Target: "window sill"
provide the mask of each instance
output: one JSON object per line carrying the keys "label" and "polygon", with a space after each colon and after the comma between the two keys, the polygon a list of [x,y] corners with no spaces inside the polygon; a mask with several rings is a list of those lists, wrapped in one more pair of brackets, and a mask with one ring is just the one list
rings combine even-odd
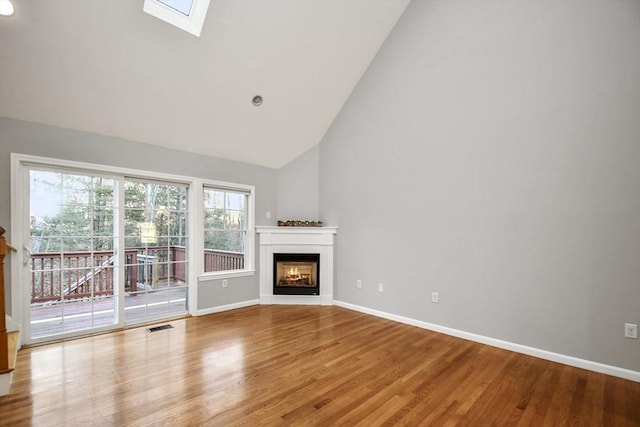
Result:
{"label": "window sill", "polygon": [[210,272],[198,276],[198,282],[205,282],[224,279],[242,277],[251,276],[255,276],[255,270],[238,270],[236,271]]}

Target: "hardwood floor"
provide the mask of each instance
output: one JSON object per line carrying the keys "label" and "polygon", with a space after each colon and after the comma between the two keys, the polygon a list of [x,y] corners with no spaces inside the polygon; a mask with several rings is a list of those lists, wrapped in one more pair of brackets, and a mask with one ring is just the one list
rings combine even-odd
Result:
{"label": "hardwood floor", "polygon": [[297,306],[255,306],[222,313],[170,322],[175,328],[151,333],[143,328],[20,350],[11,395],[0,398],[0,424],[15,426],[131,426],[162,425],[180,426],[335,425],[362,426],[388,425],[551,426],[566,425],[589,426],[640,426],[640,383],[578,369],[416,328],[337,307]]}

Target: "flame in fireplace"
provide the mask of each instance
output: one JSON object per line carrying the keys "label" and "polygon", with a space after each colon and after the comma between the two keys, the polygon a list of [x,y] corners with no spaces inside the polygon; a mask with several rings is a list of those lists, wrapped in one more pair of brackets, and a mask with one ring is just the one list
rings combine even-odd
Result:
{"label": "flame in fireplace", "polygon": [[294,270],[293,266],[288,272],[289,275],[297,275],[295,276],[299,275],[298,268],[295,268]]}

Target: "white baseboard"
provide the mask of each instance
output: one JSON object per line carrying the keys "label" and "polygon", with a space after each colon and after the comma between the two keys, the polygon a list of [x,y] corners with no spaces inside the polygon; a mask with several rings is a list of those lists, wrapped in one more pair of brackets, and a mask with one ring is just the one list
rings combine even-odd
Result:
{"label": "white baseboard", "polygon": [[637,382],[640,382],[640,372],[582,359],[531,347],[463,331],[413,319],[376,310],[361,306],[335,300],[334,304],[341,307],[387,319],[456,337],[516,352],[563,364],[597,372]]}
{"label": "white baseboard", "polygon": [[199,316],[211,314],[226,311],[260,304],[260,301],[257,299],[253,300],[250,300],[231,304],[220,306],[199,310],[196,312],[195,316]]}

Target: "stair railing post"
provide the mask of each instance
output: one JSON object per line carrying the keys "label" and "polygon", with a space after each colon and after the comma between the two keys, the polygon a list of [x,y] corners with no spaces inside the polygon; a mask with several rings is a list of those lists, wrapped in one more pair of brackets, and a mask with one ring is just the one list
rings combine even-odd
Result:
{"label": "stair railing post", "polygon": [[0,374],[5,374],[14,370],[9,368],[8,347],[8,339],[5,316],[6,312],[5,302],[4,279],[4,260],[8,246],[4,237],[5,229],[0,226]]}

